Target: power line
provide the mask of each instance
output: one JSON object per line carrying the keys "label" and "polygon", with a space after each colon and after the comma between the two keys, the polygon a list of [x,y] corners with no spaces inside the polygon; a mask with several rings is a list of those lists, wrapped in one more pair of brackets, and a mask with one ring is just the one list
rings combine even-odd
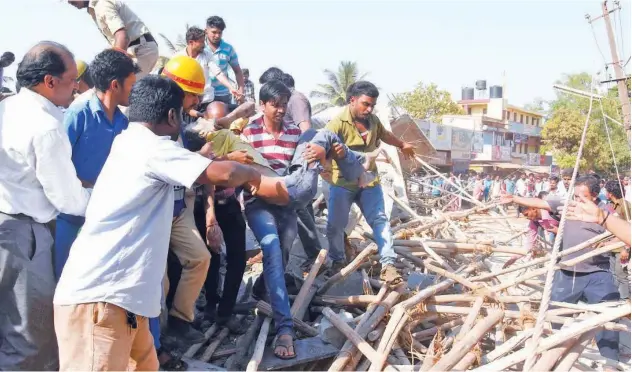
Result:
{"label": "power line", "polygon": [[621,18],[621,13],[622,9],[620,5],[619,6],[619,1],[615,1],[615,3],[618,7],[618,11],[617,15],[619,26],[620,40],[621,48],[620,46],[621,54],[621,59],[622,61],[625,57],[626,53],[625,52],[625,44],[623,34],[623,26]]}

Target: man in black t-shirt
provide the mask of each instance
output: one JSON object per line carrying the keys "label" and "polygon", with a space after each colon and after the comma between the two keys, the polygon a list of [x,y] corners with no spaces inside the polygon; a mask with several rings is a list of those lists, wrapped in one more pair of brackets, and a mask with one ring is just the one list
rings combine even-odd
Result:
{"label": "man in black t-shirt", "polygon": [[[608,254],[601,254],[588,259],[572,267],[566,267],[557,271],[553,283],[551,300],[560,302],[577,303],[582,300],[592,304],[608,301],[618,301],[620,297],[618,289],[609,270],[610,263]],[[567,220],[562,236],[561,251],[569,249],[605,232],[605,228],[598,224],[573,220]],[[558,208],[562,207],[565,200],[552,199],[546,200],[508,195],[503,195],[500,201],[506,203],[513,202],[520,205],[542,209],[552,212],[558,212]],[[601,355],[614,360],[618,360],[619,356],[618,344],[619,340],[617,332],[605,330],[595,335]],[[574,188],[574,194],[577,199],[581,195],[597,204],[599,191],[598,179],[591,176],[577,178]],[[593,245],[575,253],[565,256],[564,260],[572,259],[595,249],[597,245]]]}

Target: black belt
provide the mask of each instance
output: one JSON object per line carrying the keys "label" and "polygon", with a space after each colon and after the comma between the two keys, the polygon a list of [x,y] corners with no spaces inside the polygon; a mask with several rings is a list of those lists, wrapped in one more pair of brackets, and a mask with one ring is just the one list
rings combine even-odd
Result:
{"label": "black belt", "polygon": [[145,42],[155,42],[155,40],[151,34],[149,33],[147,33],[140,36],[140,37],[134,40],[129,43],[128,47],[139,45],[140,45],[142,37],[143,38],[145,39]]}

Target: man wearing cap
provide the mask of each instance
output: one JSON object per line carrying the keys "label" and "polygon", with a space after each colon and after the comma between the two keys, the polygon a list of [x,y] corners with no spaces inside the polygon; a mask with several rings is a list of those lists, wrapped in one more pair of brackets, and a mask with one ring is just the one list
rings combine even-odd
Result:
{"label": "man wearing cap", "polygon": [[158,45],[147,27],[133,11],[129,8],[125,2],[117,0],[95,0],[85,1],[69,0],[70,4],[79,9],[86,9],[93,19],[100,31],[104,36],[112,47],[125,51],[135,59],[141,71],[138,75],[139,79],[151,72],[157,62],[159,55]]}

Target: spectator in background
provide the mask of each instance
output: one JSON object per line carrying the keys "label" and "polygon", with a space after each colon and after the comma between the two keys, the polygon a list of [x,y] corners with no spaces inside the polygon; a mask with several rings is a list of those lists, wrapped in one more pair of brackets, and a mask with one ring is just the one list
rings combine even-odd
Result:
{"label": "spectator in background", "polygon": [[249,69],[245,68],[241,71],[243,71],[244,79],[244,96],[246,101],[251,102],[255,102],[255,90],[254,83],[250,80],[249,79]]}
{"label": "spectator in background", "polygon": [[542,181],[542,187],[541,191],[546,191],[548,195],[549,190],[550,192],[550,188],[549,177],[547,176],[543,176]]}
{"label": "spectator in background", "polygon": [[528,192],[527,185],[527,179],[526,174],[522,173],[516,183],[516,190],[515,195],[523,197],[527,196]]}
{"label": "spectator in background", "polygon": [[506,193],[512,195],[515,193],[516,179],[516,175],[510,175],[504,182],[504,189]]}
{"label": "spectator in background", "polygon": [[535,188],[534,195],[537,197],[543,189],[543,182],[541,176],[539,176],[539,175],[535,177]]}
{"label": "spectator in background", "polygon": [[483,200],[484,194],[484,184],[482,178],[480,174],[477,174],[474,179],[475,179],[474,183],[473,196],[476,200],[481,201]]}
{"label": "spectator in background", "polygon": [[632,202],[632,195],[630,183],[630,178],[629,176],[625,176],[623,179],[622,183],[624,191],[624,197],[626,201]]}
{"label": "spectator in background", "polygon": [[432,180],[432,185],[435,187],[432,187],[431,195],[434,197],[438,197],[441,195],[443,183],[443,179],[439,177],[437,177]]}
{"label": "spectator in background", "polygon": [[572,177],[572,169],[567,169],[563,171],[562,171],[561,175],[562,179],[562,185],[561,185],[566,195],[569,191],[570,189],[570,184]]}
{"label": "spectator in background", "polygon": [[529,197],[533,197],[537,196],[537,193],[535,191],[535,178],[533,173],[529,175],[527,181],[527,194]]}
{"label": "spectator in background", "polygon": [[632,212],[631,207],[631,203],[623,198],[621,184],[616,181],[608,181],[604,186],[605,191],[606,199],[609,203],[609,205],[621,218],[625,220],[630,221],[630,217]]}
{"label": "spectator in background", "polygon": [[15,61],[15,57],[13,53],[11,52],[4,52],[0,57],[0,89],[3,85],[3,79],[4,75],[3,72],[4,68],[8,67]]}
{"label": "spectator in background", "polygon": [[491,190],[493,183],[490,173],[485,176],[484,183],[484,201],[488,201],[490,196]]}
{"label": "spectator in background", "polygon": [[[244,76],[239,63],[238,56],[233,46],[222,39],[223,33],[226,27],[224,20],[218,16],[212,16],[207,19],[205,32],[207,37],[208,48],[214,60],[218,65],[221,71],[228,77],[228,67],[230,66],[234,72],[237,83],[235,98],[238,103],[242,103],[243,99],[244,85]],[[212,85],[215,91],[215,101],[220,101],[232,106],[231,91],[226,87],[215,77],[211,77]]]}
{"label": "spectator in background", "polygon": [[[629,265],[630,251],[630,247],[625,247],[612,252],[610,261],[611,269],[620,293],[622,299],[630,299],[630,294]],[[632,214],[631,203],[623,198],[621,184],[617,181],[609,181],[605,184],[606,196],[609,202],[609,207],[613,209],[620,218],[629,221]]]}
{"label": "spectator in background", "polygon": [[599,184],[600,190],[598,197],[602,202],[607,202],[608,200],[607,196],[606,195],[606,191],[605,187],[606,181],[607,180],[601,179]]}
{"label": "spectator in background", "polygon": [[500,196],[502,187],[502,182],[499,175],[496,175],[493,181],[491,191],[491,197],[492,199],[497,198]]}
{"label": "spectator in background", "polygon": [[547,198],[548,199],[564,199],[566,196],[566,191],[563,187],[563,186],[559,184],[559,178],[556,176],[552,176],[549,180],[549,194]]}

